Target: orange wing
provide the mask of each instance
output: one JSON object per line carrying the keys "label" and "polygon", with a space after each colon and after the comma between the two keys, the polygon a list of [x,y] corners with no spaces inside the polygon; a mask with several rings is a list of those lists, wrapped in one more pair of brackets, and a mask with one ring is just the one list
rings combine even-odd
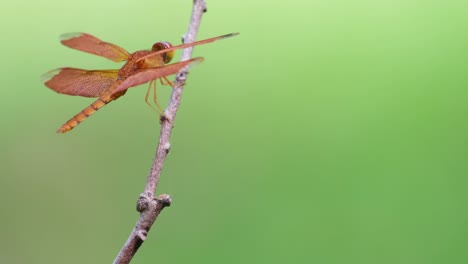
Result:
{"label": "orange wing", "polygon": [[43,75],[41,78],[45,85],[51,89],[59,93],[76,96],[91,97],[98,97],[118,79],[118,70],[87,70],[72,68],[59,68],[51,71]]}
{"label": "orange wing", "polygon": [[129,77],[118,86],[113,92],[113,94],[126,90],[131,87],[132,87],[148,82],[152,80],[170,75],[175,74],[179,71],[185,67],[188,67],[203,61],[203,58],[199,57],[188,60],[159,67],[152,68],[142,69],[138,71],[133,75]]}
{"label": "orange wing", "polygon": [[144,56],[138,59],[137,62],[147,58],[150,57],[160,54],[169,52],[174,50],[187,48],[190,47],[198,45],[210,43],[219,40],[235,36],[239,34],[240,33],[232,33],[228,34],[203,40],[189,43],[180,45],[165,49],[154,52]]}
{"label": "orange wing", "polygon": [[86,33],[68,33],[60,36],[61,42],[64,45],[74,49],[101,56],[116,62],[120,62],[128,59],[130,55],[126,50],[116,45],[111,43],[105,42],[93,36]]}

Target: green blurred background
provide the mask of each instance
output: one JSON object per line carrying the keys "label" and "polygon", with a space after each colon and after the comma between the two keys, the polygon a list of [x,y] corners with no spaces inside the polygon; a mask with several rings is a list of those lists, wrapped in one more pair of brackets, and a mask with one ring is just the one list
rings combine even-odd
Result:
{"label": "green blurred background", "polygon": [[[208,11],[203,18],[198,38],[202,39],[232,32],[242,32],[238,37],[195,48],[194,56],[204,56],[206,61],[192,70],[175,123],[171,151],[164,168],[158,192],[171,194],[174,205],[163,212],[133,263],[449,263],[468,263],[468,180],[467,93],[468,79],[468,1],[403,0],[361,1],[335,0],[245,1],[208,1]],[[151,165],[159,132],[158,118],[144,102],[145,87],[131,89],[123,98],[107,106],[69,133],[60,136],[54,130],[93,100],[56,94],[40,83],[39,75],[54,68],[66,66],[91,69],[117,68],[121,65],[67,48],[59,44],[58,35],[68,32],[87,32],[132,51],[149,48],[156,41],[165,40],[178,43],[188,24],[192,1],[90,1],[31,1],[20,0],[1,3],[0,17],[2,61],[1,66],[0,199],[0,263],[111,263],[137,220],[135,202],[143,187]],[[162,103],[166,104],[170,88],[159,88]]]}

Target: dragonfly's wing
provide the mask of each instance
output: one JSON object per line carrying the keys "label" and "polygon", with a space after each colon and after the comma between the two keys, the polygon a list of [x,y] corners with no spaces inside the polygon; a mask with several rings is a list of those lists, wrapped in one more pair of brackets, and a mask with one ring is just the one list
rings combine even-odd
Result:
{"label": "dragonfly's wing", "polygon": [[60,68],[51,71],[43,75],[41,78],[45,85],[51,89],[59,93],[76,96],[91,97],[98,97],[117,80],[118,74],[118,70],[86,70],[74,68]]}
{"label": "dragonfly's wing", "polygon": [[187,48],[189,47],[210,43],[219,40],[235,36],[239,34],[240,33],[230,33],[232,34],[228,34],[216,37],[198,41],[175,46],[165,49],[159,50],[144,56],[138,59],[137,62],[147,58],[150,57],[160,54],[169,52],[174,50]]}
{"label": "dragonfly's wing", "polygon": [[113,92],[113,94],[126,90],[131,87],[133,87],[150,81],[155,79],[164,77],[170,75],[175,74],[185,67],[188,67],[203,61],[203,58],[199,57],[195,58],[189,60],[158,67],[143,69],[139,70],[134,74],[123,81]]}
{"label": "dragonfly's wing", "polygon": [[130,55],[126,50],[116,45],[111,43],[105,42],[93,36],[86,33],[68,33],[60,36],[61,42],[64,45],[74,49],[101,56],[116,62],[120,62],[128,59]]}

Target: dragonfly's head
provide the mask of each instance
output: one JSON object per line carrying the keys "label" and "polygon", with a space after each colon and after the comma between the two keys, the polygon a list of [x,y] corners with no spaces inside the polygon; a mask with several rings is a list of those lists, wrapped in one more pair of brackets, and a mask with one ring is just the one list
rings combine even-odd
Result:
{"label": "dragonfly's head", "polygon": [[[173,47],[169,42],[163,41],[165,42],[159,42],[155,43],[152,47],[152,51],[158,51],[166,49]],[[161,54],[164,62],[165,64],[169,63],[172,59],[174,55],[174,50],[164,53]]]}

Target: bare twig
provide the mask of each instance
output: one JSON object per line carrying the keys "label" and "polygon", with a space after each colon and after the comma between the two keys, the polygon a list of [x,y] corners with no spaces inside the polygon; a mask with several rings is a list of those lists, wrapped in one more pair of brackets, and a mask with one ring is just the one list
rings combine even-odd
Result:
{"label": "bare twig", "polygon": [[[161,127],[160,136],[153,164],[145,186],[144,191],[140,196],[137,203],[137,209],[141,214],[131,234],[114,261],[114,264],[129,264],[132,258],[146,238],[151,227],[161,211],[172,202],[169,196],[164,194],[158,197],[154,197],[162,168],[167,155],[170,149],[170,138],[172,130],[172,125],[178,109],[187,75],[187,69],[183,69],[177,75],[174,84],[174,88],[171,95],[170,101],[161,120]],[[196,37],[203,13],[206,11],[206,4],[204,0],[194,0],[192,14],[188,30],[182,39],[184,43],[194,42]],[[191,59],[192,47],[183,50],[181,61]]]}

